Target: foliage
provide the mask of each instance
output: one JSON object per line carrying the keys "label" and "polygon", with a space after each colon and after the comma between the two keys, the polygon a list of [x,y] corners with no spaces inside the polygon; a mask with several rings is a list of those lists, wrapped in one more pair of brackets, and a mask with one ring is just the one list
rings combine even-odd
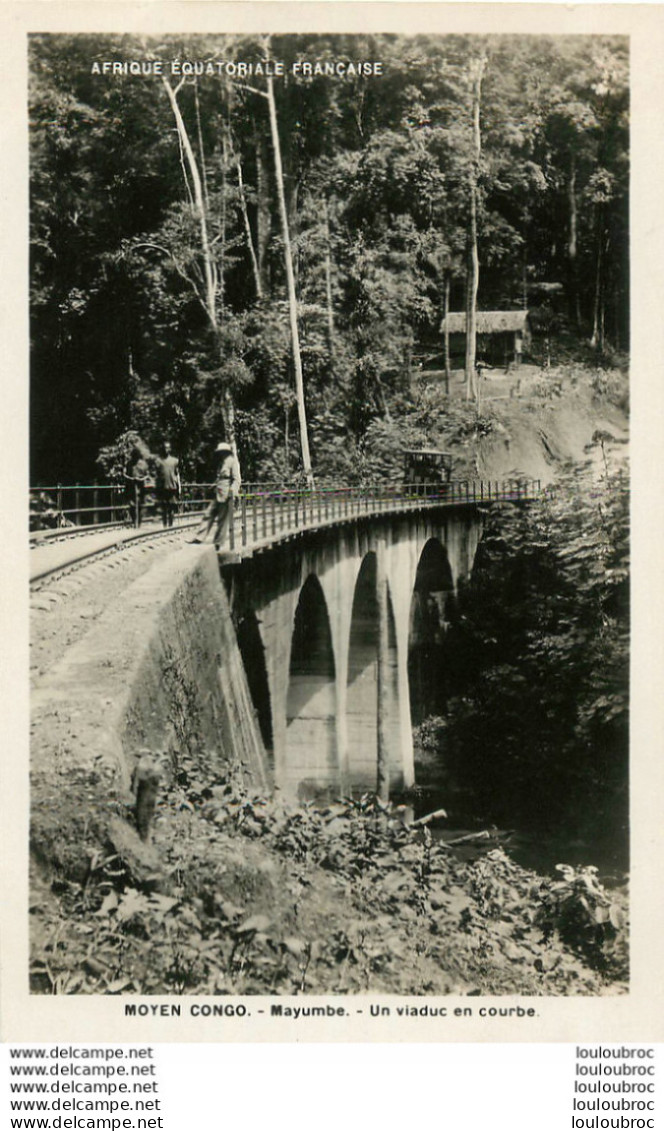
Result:
{"label": "foliage", "polygon": [[490,513],[471,583],[460,593],[459,618],[445,638],[454,662],[456,686],[447,706],[446,745],[460,780],[470,784],[493,815],[537,822],[540,828],[560,825],[613,835],[621,842],[627,817],[626,796],[628,736],[628,522],[629,496],[625,469],[609,470],[598,480],[588,465],[565,472],[541,500],[524,509],[512,504]]}
{"label": "foliage", "polygon": [[[441,348],[439,328],[448,283],[452,310],[464,310],[469,177],[472,166],[471,87],[477,53],[486,51],[477,216],[481,308],[533,304],[537,285],[562,287],[563,295],[540,324],[549,331],[566,323],[591,340],[600,360],[627,345],[628,103],[626,42],[613,37],[417,36],[273,36],[271,49],[287,61],[306,55],[333,59],[381,56],[386,74],[363,84],[296,77],[275,86],[297,288],[307,411],[311,416],[315,471],[325,479],[349,475],[366,451],[368,474],[384,474],[371,454],[375,430],[416,412],[408,389],[415,355]],[[74,481],[94,476],[97,454],[134,429],[151,445],[167,434],[191,475],[209,470],[210,445],[228,421],[229,403],[236,405],[240,459],[250,475],[297,476],[298,444],[282,244],[265,98],[228,78],[189,80],[178,89],[177,101],[201,179],[202,208],[196,202],[191,163],[181,151],[171,102],[159,78],[113,78],[91,74],[91,62],[111,58],[194,57],[260,59],[266,44],[252,36],[161,37],[159,41],[104,35],[31,36],[31,180],[32,482]]]}
{"label": "foliage", "polygon": [[112,482],[122,481],[126,469],[134,453],[138,451],[147,456],[149,451],[143,440],[136,431],[130,430],[117,437],[114,443],[102,448],[97,459],[97,463],[105,478]]}
{"label": "foliage", "polygon": [[50,895],[32,902],[32,990],[49,993],[347,993],[380,990],[401,993],[592,993],[625,977],[625,964],[599,962],[596,948],[579,948],[567,930],[553,930],[559,889],[515,865],[500,849],[465,864],[427,831],[407,827],[401,809],[381,804],[372,796],[300,808],[247,793],[203,751],[179,755],[171,784],[157,810],[154,838],[165,868],[161,877],[140,880],[128,862],[112,852],[92,858],[85,883],[56,879]]}
{"label": "foliage", "polygon": [[595,968],[624,970],[627,963],[626,903],[623,893],[610,893],[597,880],[597,869],[591,866],[574,868],[560,863],[557,867],[560,878],[547,884],[541,896],[541,906],[537,919],[547,938],[557,934],[566,943],[592,963]]}

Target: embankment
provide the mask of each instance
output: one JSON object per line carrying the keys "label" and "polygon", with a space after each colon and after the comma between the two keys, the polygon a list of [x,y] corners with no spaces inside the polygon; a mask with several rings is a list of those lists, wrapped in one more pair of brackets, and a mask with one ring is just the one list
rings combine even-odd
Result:
{"label": "embankment", "polygon": [[207,758],[260,788],[266,786],[263,750],[214,548],[186,547],[163,560],[136,581],[101,616],[93,629],[62,656],[33,693],[31,742],[32,780],[31,844],[33,856],[43,866],[80,878],[87,870],[91,855],[112,843],[147,859],[150,852],[133,830],[130,809],[132,805],[131,778],[136,763],[147,751],[157,760],[164,779],[175,774],[181,755],[204,751]]}

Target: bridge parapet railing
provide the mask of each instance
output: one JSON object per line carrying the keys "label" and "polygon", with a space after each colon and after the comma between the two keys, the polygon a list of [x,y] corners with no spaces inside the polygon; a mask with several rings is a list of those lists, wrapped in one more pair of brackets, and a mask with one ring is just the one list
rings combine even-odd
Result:
{"label": "bridge parapet railing", "polygon": [[[29,488],[30,530],[39,530],[94,527],[99,528],[121,525],[133,525],[133,497],[123,482],[102,483],[65,485],[60,484]],[[210,485],[203,483],[188,483],[184,485],[176,506],[176,513],[183,518],[200,513],[208,503],[210,496]],[[154,485],[148,483],[145,489],[143,508],[144,517],[148,520],[158,515],[159,503]]]}
{"label": "bridge parapet railing", "polygon": [[[541,483],[535,480],[511,479],[502,481],[466,480],[442,483],[346,485],[328,484],[313,488],[285,486],[273,483],[246,482],[233,506],[234,521],[230,526],[229,541],[243,545],[307,528],[358,516],[425,506],[454,506],[487,502],[528,500],[541,493]],[[30,526],[35,530],[115,526],[132,523],[131,499],[123,483],[45,486],[30,489]],[[212,495],[210,483],[183,483],[176,509],[180,522],[196,517],[205,509]],[[158,516],[158,501],[153,488],[147,487],[143,511],[146,520]]]}
{"label": "bridge parapet railing", "polygon": [[261,484],[245,484],[236,501],[231,502],[233,517],[228,529],[228,548],[232,550],[252,544],[282,538],[292,533],[358,517],[430,507],[472,505],[485,503],[526,501],[535,498],[541,491],[540,480],[511,479],[503,481],[451,481],[447,483],[399,484],[378,484],[358,486],[326,485],[314,488],[294,487],[277,487]]}

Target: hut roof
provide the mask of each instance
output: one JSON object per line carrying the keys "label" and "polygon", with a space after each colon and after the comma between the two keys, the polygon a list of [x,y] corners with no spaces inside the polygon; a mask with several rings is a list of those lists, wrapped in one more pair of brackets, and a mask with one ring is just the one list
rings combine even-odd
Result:
{"label": "hut roof", "polygon": [[[527,327],[528,312],[524,310],[508,310],[506,311],[477,311],[476,318],[476,327],[479,334],[525,331]],[[448,329],[450,333],[466,333],[466,312],[449,313],[441,324],[441,331]]]}

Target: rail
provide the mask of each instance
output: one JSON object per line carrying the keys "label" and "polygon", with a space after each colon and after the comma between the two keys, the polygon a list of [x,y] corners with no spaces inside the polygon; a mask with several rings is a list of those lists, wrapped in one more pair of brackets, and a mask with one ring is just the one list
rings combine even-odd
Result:
{"label": "rail", "polygon": [[[229,549],[233,549],[284,534],[362,516],[427,507],[453,507],[491,503],[529,501],[541,494],[540,480],[509,479],[505,480],[469,480],[419,484],[376,484],[360,486],[327,485],[314,488],[284,487],[269,483],[245,483],[237,499],[231,502],[233,521],[229,523]],[[131,502],[124,487],[112,484],[90,486],[77,484],[72,486],[41,487],[30,490],[31,522],[40,533],[66,534],[133,524]],[[183,483],[182,497],[177,501],[175,517],[178,525],[188,524],[202,512],[210,497],[210,484]],[[158,500],[148,491],[143,506],[143,514],[146,521],[158,517]]]}

